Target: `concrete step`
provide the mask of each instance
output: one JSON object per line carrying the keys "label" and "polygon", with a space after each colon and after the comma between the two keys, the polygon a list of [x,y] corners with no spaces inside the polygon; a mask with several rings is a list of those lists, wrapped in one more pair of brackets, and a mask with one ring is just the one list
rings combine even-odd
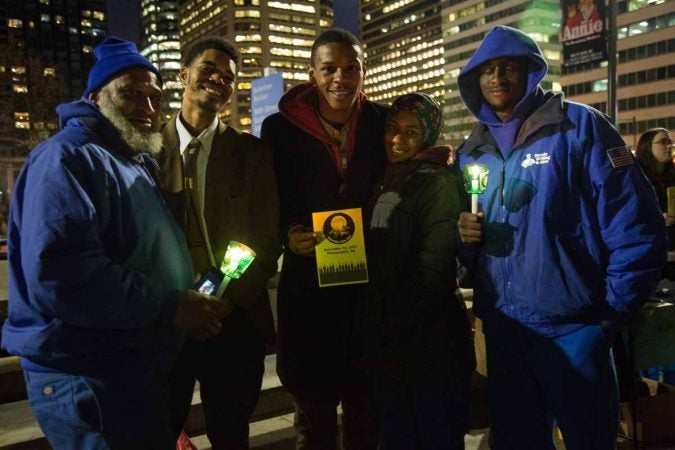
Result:
{"label": "concrete step", "polygon": [[[295,450],[295,433],[292,425],[293,421],[293,414],[286,414],[286,415],[251,423],[250,432],[250,450]],[[465,435],[465,450],[489,450],[489,429],[476,429]],[[200,450],[213,450],[205,434],[191,438],[192,443]]]}
{"label": "concrete step", "polygon": [[0,357],[0,403],[7,403],[21,400],[26,398],[26,393],[25,384],[22,371],[20,365],[20,358],[13,356]]}
{"label": "concrete step", "polygon": [[[250,450],[295,450],[295,433],[293,427],[293,413],[250,423]],[[199,435],[191,438],[192,443],[200,450],[211,450],[211,445],[206,435]]]}

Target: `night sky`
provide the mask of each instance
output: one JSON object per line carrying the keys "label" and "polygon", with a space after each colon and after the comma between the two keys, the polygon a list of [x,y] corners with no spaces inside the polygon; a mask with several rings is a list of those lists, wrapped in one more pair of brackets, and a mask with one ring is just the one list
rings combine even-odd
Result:
{"label": "night sky", "polygon": [[[108,27],[108,34],[136,42],[140,42],[140,26],[138,17],[139,11],[139,0],[107,0]],[[358,10],[359,4],[358,0],[334,0],[334,8],[335,12],[334,21],[334,26],[344,28],[358,35]]]}
{"label": "night sky", "polygon": [[139,8],[140,0],[107,0],[108,34],[111,35],[140,43],[140,31]]}

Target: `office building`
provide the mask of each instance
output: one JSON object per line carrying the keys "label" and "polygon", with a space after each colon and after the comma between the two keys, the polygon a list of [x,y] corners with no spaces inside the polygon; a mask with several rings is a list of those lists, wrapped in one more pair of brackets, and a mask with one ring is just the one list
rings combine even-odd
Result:
{"label": "office building", "polygon": [[486,33],[495,25],[507,25],[522,30],[532,37],[540,46],[549,65],[548,73],[541,84],[546,89],[561,90],[560,80],[561,66],[561,49],[558,36],[561,19],[560,3],[556,0],[489,0],[478,2],[472,0],[443,2],[442,18],[444,58],[445,63],[443,109],[444,124],[442,136],[445,142],[458,146],[467,138],[476,122],[474,117],[467,111],[460,97],[456,81],[461,69],[468,61],[482,41]]}
{"label": "office building", "polygon": [[57,118],[54,108],[60,103],[77,99],[81,96],[86,86],[88,73],[94,61],[92,50],[106,35],[106,0],[0,0],[0,217],[9,200],[14,183],[28,150],[58,129]]}
{"label": "office building", "polygon": [[[618,127],[625,141],[634,147],[641,133],[653,127],[660,127],[675,130],[675,16],[675,0],[622,0],[617,2],[618,12],[617,16],[618,86],[617,94],[618,104]],[[587,64],[570,69],[565,68],[561,78],[562,87],[568,99],[591,105],[608,113],[607,104],[608,75],[606,62]]]}
{"label": "office building", "polygon": [[426,93],[442,101],[446,90],[444,81],[445,65],[443,49],[441,0],[401,0],[384,2],[380,0],[361,0],[361,37],[365,47],[367,74],[364,89],[371,100],[389,102],[403,94],[417,91]]}
{"label": "office building", "polygon": [[140,0],[141,40],[140,52],[160,69],[164,83],[161,109],[164,116],[168,119],[170,115],[181,108],[182,87],[177,77],[180,69],[181,54],[180,50],[179,33],[178,0]]}
{"label": "office building", "polygon": [[267,1],[263,0],[179,0],[180,34],[181,48],[186,48],[201,37],[212,35],[218,35],[229,39],[236,45],[241,55],[241,62],[232,100],[223,114],[223,118],[237,128],[247,131],[251,131],[251,101],[250,92],[252,80],[267,75],[271,70],[282,71],[286,87],[307,80],[311,45],[321,30],[331,26],[333,13],[331,0],[320,0]]}
{"label": "office building", "polygon": [[104,38],[106,32],[105,11],[105,0],[0,0],[0,74],[0,103],[2,107],[2,136],[28,137],[31,131],[56,129],[56,117],[52,108],[61,101],[74,100],[81,96],[86,86],[87,74],[93,63],[92,48]]}

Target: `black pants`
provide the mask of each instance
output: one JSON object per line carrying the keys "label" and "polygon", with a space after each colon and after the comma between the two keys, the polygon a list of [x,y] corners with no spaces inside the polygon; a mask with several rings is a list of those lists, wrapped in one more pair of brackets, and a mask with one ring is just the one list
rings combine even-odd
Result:
{"label": "black pants", "polygon": [[341,386],[339,397],[336,401],[317,401],[310,398],[292,395],[295,408],[294,426],[296,431],[297,439],[296,450],[334,450],[340,448],[337,444],[337,407],[339,402],[342,408],[342,449],[347,450],[373,450],[377,448],[378,436],[373,404],[369,385],[357,379],[350,379]]}
{"label": "black pants", "polygon": [[218,336],[206,341],[187,340],[169,376],[171,422],[176,439],[179,435],[189,412],[196,379],[200,382],[200,390],[205,416],[208,437],[214,450],[235,450],[248,449],[249,420],[256,406],[260,391],[264,369],[265,345],[262,337],[247,319],[242,311],[236,311],[223,322],[223,330]]}

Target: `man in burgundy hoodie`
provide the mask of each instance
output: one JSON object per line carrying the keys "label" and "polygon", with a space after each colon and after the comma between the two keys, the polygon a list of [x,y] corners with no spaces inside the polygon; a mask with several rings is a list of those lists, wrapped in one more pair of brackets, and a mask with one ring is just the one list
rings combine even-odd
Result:
{"label": "man in burgundy hoodie", "polygon": [[353,285],[319,288],[314,249],[318,237],[311,230],[313,212],[366,206],[384,169],[383,126],[387,108],[367,100],[362,91],[365,70],[361,45],[357,38],[344,30],[330,29],[321,34],[313,44],[309,72],[310,82],[294,86],[281,99],[278,113],[267,118],[262,125],[262,136],[273,148],[280,199],[280,225],[285,251],[278,291],[278,321],[279,343],[277,369],[281,381],[293,397],[296,410],[295,424],[299,449],[334,449],[336,445],[337,404],[342,403],[343,443],[345,449],[376,449],[377,437],[364,377],[354,367],[350,350],[357,288]]}

